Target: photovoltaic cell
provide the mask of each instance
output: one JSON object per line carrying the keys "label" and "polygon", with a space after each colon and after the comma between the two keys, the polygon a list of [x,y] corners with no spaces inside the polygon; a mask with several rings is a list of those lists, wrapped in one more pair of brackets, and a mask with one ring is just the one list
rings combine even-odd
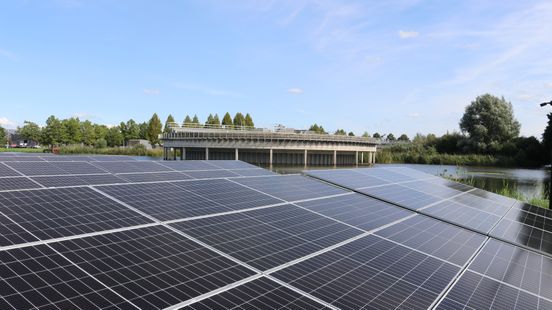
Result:
{"label": "photovoltaic cell", "polygon": [[20,174],[15,171],[7,166],[0,162],[0,177],[18,176],[20,176]]}
{"label": "photovoltaic cell", "polygon": [[213,296],[190,305],[184,309],[204,310],[211,309],[301,309],[305,310],[324,309],[330,309],[307,297],[264,277],[251,281],[219,294]]}
{"label": "photovoltaic cell", "polygon": [[98,189],[119,200],[159,220],[165,221],[216,213],[232,211],[233,209],[227,207],[220,203],[215,202],[188,191],[179,188],[170,183],[153,183],[149,184],[135,184],[98,187]]}
{"label": "photovoltaic cell", "polygon": [[0,212],[8,217],[41,240],[64,237],[148,223],[153,222],[141,215],[89,188],[85,187],[76,188],[67,188],[32,190],[8,192],[0,193]]}
{"label": "photovoltaic cell", "polygon": [[421,192],[435,196],[442,199],[445,199],[462,194],[464,193],[450,187],[444,186],[426,181],[416,181],[414,182],[404,183],[400,185]]}
{"label": "photovoltaic cell", "polygon": [[91,185],[108,184],[127,183],[127,181],[116,176],[111,174],[100,174],[98,175],[76,175],[54,176],[44,176],[30,177],[35,181],[46,187],[61,187],[74,186]]}
{"label": "photovoltaic cell", "polygon": [[75,161],[82,162],[88,162],[93,160],[89,157],[87,156],[67,155],[51,155],[49,156],[41,156],[40,158],[46,161],[51,162],[65,161],[70,162],[77,162]]}
{"label": "photovoltaic cell", "polygon": [[410,247],[458,265],[463,266],[476,252],[486,239],[483,235],[476,233],[436,220],[420,215],[418,215],[376,232],[375,234],[388,239]]}
{"label": "photovoltaic cell", "polygon": [[134,173],[118,174],[117,176],[126,180],[129,182],[134,182],[138,183],[143,182],[154,182],[161,181],[180,180],[184,180],[191,179],[191,177],[181,172],[172,171],[170,172],[165,172],[143,173]]}
{"label": "photovoltaic cell", "polygon": [[335,306],[344,309],[394,309],[398,308],[421,309],[428,309],[461,269],[453,265],[399,245],[373,235],[369,235],[276,272],[271,275]]}
{"label": "photovoltaic cell", "polygon": [[324,180],[331,183],[346,187],[351,189],[355,189],[367,187],[378,186],[391,183],[391,182],[377,177],[364,174],[360,173],[355,170],[351,169],[337,169],[335,170],[314,170],[306,171],[306,174],[313,177]]}
{"label": "photovoltaic cell", "polygon": [[0,178],[0,191],[13,190],[27,189],[40,188],[40,185],[39,185],[25,177],[7,177],[5,178]]}
{"label": "photovoltaic cell", "polygon": [[65,173],[72,174],[99,174],[106,173],[106,171],[102,169],[98,168],[87,162],[51,162],[47,164],[49,164],[64,171]]}
{"label": "photovoltaic cell", "polygon": [[33,161],[43,161],[43,159],[39,157],[31,156],[1,156],[0,158],[0,162],[14,162]]}
{"label": "photovoltaic cell", "polygon": [[189,171],[183,172],[186,174],[190,176],[195,179],[219,178],[234,177],[240,176],[239,175],[235,173],[228,170],[211,170],[201,171],[197,170],[199,171]]}
{"label": "photovoltaic cell", "polygon": [[287,201],[294,201],[338,194],[346,193],[347,191],[334,186],[316,181],[302,176],[294,175],[290,175],[286,176],[262,177],[240,178],[235,179],[235,182],[245,185],[268,194]]}
{"label": "photovoltaic cell", "polygon": [[174,305],[254,275],[254,272],[202,246],[163,226],[148,227],[53,243],[51,246],[77,265],[128,300],[142,309],[159,309]]}
{"label": "photovoltaic cell", "polygon": [[165,161],[159,162],[163,165],[177,171],[184,171],[207,170],[214,170],[219,169],[206,161],[196,160],[187,160],[183,161]]}
{"label": "photovoltaic cell", "polygon": [[94,166],[95,165],[111,173],[121,173],[144,172],[154,172],[171,171],[171,169],[164,166],[153,161],[129,161],[125,162],[113,161],[103,161],[101,162],[94,162]]}
{"label": "photovoltaic cell", "polygon": [[213,160],[208,162],[210,164],[218,168],[223,169],[241,169],[256,168],[258,167],[242,161],[234,160]]}
{"label": "photovoltaic cell", "polygon": [[275,207],[194,220],[172,224],[173,227],[226,253],[261,270],[267,270],[289,262],[363,233],[361,231],[297,207],[289,205]]}
{"label": "photovoltaic cell", "polygon": [[46,175],[65,175],[69,173],[53,165],[52,163],[48,162],[32,161],[34,162],[5,162],[5,164],[21,173],[22,174],[27,176]]}
{"label": "photovoltaic cell", "polygon": [[416,210],[442,200],[441,198],[419,191],[397,184],[393,184],[384,186],[362,189],[359,192],[400,205],[409,209]]}
{"label": "photovoltaic cell", "polygon": [[[8,246],[16,244],[25,243],[35,241],[39,240],[26,231],[20,226],[12,221],[2,214],[0,214],[0,247]],[[0,278],[3,276],[0,272]]]}
{"label": "photovoltaic cell", "polygon": [[71,263],[46,245],[38,245],[29,247],[0,251],[0,270],[2,270],[0,281],[0,309],[136,309],[132,305]]}
{"label": "photovoltaic cell", "polygon": [[277,175],[277,174],[269,170],[259,168],[257,169],[237,169],[229,170],[232,172],[240,176],[272,176]]}
{"label": "photovoltaic cell", "polygon": [[363,195],[353,194],[328,198],[296,203],[301,206],[329,217],[354,226],[367,231],[377,228],[408,216],[414,213],[381,201]]}
{"label": "photovoltaic cell", "polygon": [[487,234],[499,220],[500,216],[473,208],[451,201],[444,201],[421,211],[423,214],[430,215],[437,218],[480,232],[484,234]]}
{"label": "photovoltaic cell", "polygon": [[[413,177],[402,173],[398,173],[398,171],[402,171],[402,169],[395,169],[397,170],[392,169],[372,168],[358,168],[353,171],[363,174],[379,178],[388,182],[392,182],[394,183],[399,182],[412,181],[418,179],[418,177]],[[431,177],[430,175],[425,175],[424,178]]]}

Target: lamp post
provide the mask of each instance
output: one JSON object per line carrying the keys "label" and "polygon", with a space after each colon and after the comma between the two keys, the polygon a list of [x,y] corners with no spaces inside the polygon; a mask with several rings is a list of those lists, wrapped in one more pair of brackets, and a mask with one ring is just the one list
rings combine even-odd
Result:
{"label": "lamp post", "polygon": [[[548,191],[549,193],[548,197],[549,201],[549,209],[552,209],[552,149],[551,152],[551,164],[549,168],[550,170],[549,183],[549,187]],[[539,105],[542,107],[548,105],[552,106],[552,100],[549,102],[544,102]]]}

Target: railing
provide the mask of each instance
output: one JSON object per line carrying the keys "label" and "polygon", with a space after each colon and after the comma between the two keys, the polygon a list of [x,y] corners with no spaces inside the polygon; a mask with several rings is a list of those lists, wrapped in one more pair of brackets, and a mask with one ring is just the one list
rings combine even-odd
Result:
{"label": "railing", "polygon": [[320,134],[304,131],[299,133],[279,130],[275,131],[268,129],[264,129],[241,126],[240,127],[232,126],[223,126],[185,127],[177,126],[179,127],[171,127],[172,132],[161,135],[163,140],[178,139],[228,139],[251,140],[279,140],[302,141],[337,142],[345,143],[374,144],[380,144],[380,140],[375,138],[340,135]]}

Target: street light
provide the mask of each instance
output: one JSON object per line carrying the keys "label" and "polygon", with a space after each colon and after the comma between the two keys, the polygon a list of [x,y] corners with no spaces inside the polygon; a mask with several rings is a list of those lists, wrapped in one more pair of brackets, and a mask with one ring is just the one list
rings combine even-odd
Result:
{"label": "street light", "polygon": [[[549,189],[548,188],[549,193],[548,197],[549,201],[549,209],[552,209],[552,149],[551,151],[551,164],[549,168],[550,170]],[[549,102],[544,102],[539,105],[542,107],[548,105],[552,106],[552,100]]]}

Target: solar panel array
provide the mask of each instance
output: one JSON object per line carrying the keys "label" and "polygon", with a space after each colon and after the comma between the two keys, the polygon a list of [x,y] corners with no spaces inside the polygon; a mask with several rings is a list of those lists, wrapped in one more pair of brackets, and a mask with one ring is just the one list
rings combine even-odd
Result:
{"label": "solar panel array", "polygon": [[552,305],[552,262],[549,239],[551,215],[548,211],[409,169],[383,168],[313,171],[306,173],[325,182],[299,175],[281,176],[239,161],[141,161],[122,156],[0,155],[0,309],[50,308],[55,309],[161,309],[281,308],[294,309],[396,309],[473,309],[488,308],[550,309]]}

